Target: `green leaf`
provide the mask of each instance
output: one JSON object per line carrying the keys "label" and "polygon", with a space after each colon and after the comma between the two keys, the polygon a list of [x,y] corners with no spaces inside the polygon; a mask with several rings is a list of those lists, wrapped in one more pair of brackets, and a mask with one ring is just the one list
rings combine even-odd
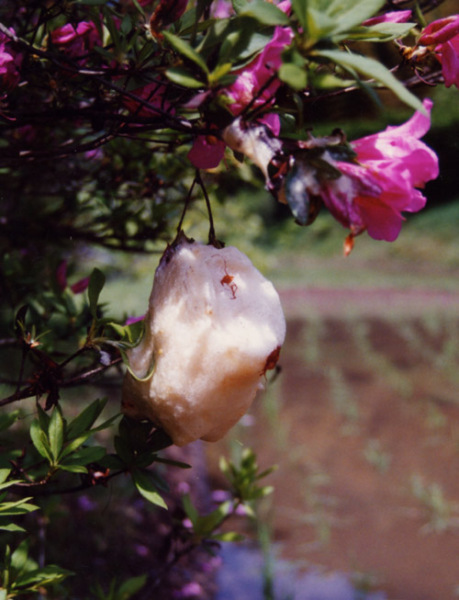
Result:
{"label": "green leaf", "polygon": [[102,459],[105,455],[106,451],[102,446],[91,446],[89,447],[81,448],[68,457],[64,460],[63,464],[68,465],[86,465],[93,462],[97,462]]}
{"label": "green leaf", "polygon": [[199,517],[194,525],[194,533],[203,537],[210,537],[213,533],[221,524],[232,511],[233,507],[232,501],[227,501],[220,504],[218,508],[207,515]]}
{"label": "green leaf", "polygon": [[42,430],[43,430],[47,435],[50,418],[49,414],[44,411],[42,407],[39,404],[37,407],[37,413],[39,422]]}
{"label": "green leaf", "polygon": [[86,433],[77,438],[73,439],[62,451],[59,456],[60,461],[69,455],[75,452],[81,445],[87,441],[87,439],[93,434],[90,432],[86,432]]}
{"label": "green leaf", "polygon": [[117,600],[127,600],[143,588],[147,580],[147,575],[142,575],[135,577],[133,577],[125,581],[120,585],[117,595]]}
{"label": "green leaf", "polygon": [[401,38],[408,34],[416,25],[415,23],[381,23],[367,27],[358,27],[350,31],[346,36],[346,40],[374,42],[386,42]]}
{"label": "green leaf", "polygon": [[326,38],[336,40],[343,36],[338,35],[349,30],[375,14],[384,5],[384,0],[292,0],[292,9],[297,18],[304,30],[307,37],[314,42]]}
{"label": "green leaf", "polygon": [[11,472],[11,469],[3,468],[1,469],[0,470],[0,484],[3,484],[6,480]]}
{"label": "green leaf", "polygon": [[203,88],[205,84],[194,77],[194,75],[189,72],[185,69],[180,67],[173,67],[166,70],[165,73],[168,79],[173,82],[186,88],[190,88],[195,89]]}
{"label": "green leaf", "polygon": [[127,13],[123,18],[120,25],[120,32],[124,35],[126,36],[131,32],[132,28],[132,22],[131,18]]}
{"label": "green leaf", "polygon": [[118,456],[123,462],[125,465],[130,466],[134,461],[134,454],[130,445],[127,440],[120,436],[114,436],[114,442],[115,450]]}
{"label": "green leaf", "polygon": [[25,532],[26,530],[18,525],[17,525],[13,523],[9,523],[4,525],[0,523],[0,530],[11,532]]}
{"label": "green leaf", "polygon": [[155,462],[157,462],[184,469],[192,468],[190,464],[170,459],[166,459],[161,457],[156,456],[155,458]]}
{"label": "green leaf", "polygon": [[246,539],[244,535],[234,532],[225,532],[227,533],[217,534],[213,536],[212,535],[212,539],[223,542],[241,542],[245,540]]}
{"label": "green leaf", "polygon": [[212,86],[216,85],[219,81],[229,73],[232,68],[232,63],[222,63],[217,66],[212,72],[209,76],[209,84]]}
{"label": "green leaf", "polygon": [[346,31],[359,24],[376,14],[385,3],[385,0],[333,0],[330,2],[325,3],[326,9],[329,16],[335,23],[334,33]]}
{"label": "green leaf", "polygon": [[248,0],[232,0],[232,5],[234,10],[238,15],[248,4]]}
{"label": "green leaf", "polygon": [[71,464],[60,463],[58,466],[59,469],[68,472],[77,474],[79,473],[84,474],[88,473],[88,469],[84,466],[76,464],[75,465]]}
{"label": "green leaf", "polygon": [[269,26],[284,25],[289,25],[289,19],[287,15],[274,4],[260,0],[254,0],[251,2],[246,4],[239,12],[239,16],[244,17],[250,17],[258,21],[260,24]]}
{"label": "green leaf", "polygon": [[297,18],[301,26],[305,29],[307,28],[308,18],[308,4],[307,0],[292,0],[291,4],[292,6],[292,10],[294,14]]}
{"label": "green leaf", "polygon": [[68,424],[66,437],[69,440],[80,437],[81,434],[89,430],[100,415],[106,405],[107,399],[103,398],[104,399],[97,399],[83,410],[79,415]]}
{"label": "green leaf", "polygon": [[370,78],[375,80],[392,91],[399,99],[415,109],[425,113],[423,106],[420,100],[415,96],[399,81],[394,76],[387,68],[378,61],[374,59],[351,53],[343,52],[336,50],[322,50],[313,52],[314,54],[328,59],[348,70],[354,70]]}
{"label": "green leaf", "polygon": [[279,79],[288,85],[293,89],[300,91],[305,89],[307,85],[307,74],[305,68],[292,63],[283,63],[278,72]]}
{"label": "green leaf", "polygon": [[17,410],[10,413],[1,414],[0,417],[0,432],[7,430],[19,417],[20,412]]}
{"label": "green leaf", "polygon": [[15,571],[20,572],[26,567],[28,560],[28,540],[23,540],[18,546],[11,556],[11,566]]}
{"label": "green leaf", "polygon": [[23,590],[21,589],[35,590],[40,587],[52,584],[53,583],[57,583],[69,576],[73,575],[75,573],[54,565],[47,565],[46,567],[28,572],[18,579],[13,585],[13,589]]}
{"label": "green leaf", "polygon": [[0,505],[0,517],[21,515],[29,513],[39,509],[39,507],[27,502],[33,498],[29,497],[12,502],[2,502]]}
{"label": "green leaf", "polygon": [[107,28],[110,35],[111,40],[117,52],[121,47],[121,40],[117,25],[112,16],[107,9],[103,10],[104,19],[104,23]]}
{"label": "green leaf", "polygon": [[132,472],[133,481],[137,489],[144,498],[150,502],[154,504],[167,510],[167,506],[165,502],[154,486],[149,477],[146,473],[136,469],[135,468]]}
{"label": "green leaf", "polygon": [[34,446],[38,452],[43,458],[47,459],[49,463],[53,463],[53,457],[48,438],[46,434],[41,427],[38,420],[34,420],[31,424],[30,429],[30,436],[32,440]]}
{"label": "green leaf", "polygon": [[195,64],[207,75],[209,72],[207,65],[201,56],[197,53],[195,49],[191,46],[184,40],[168,31],[164,31],[163,34],[165,38],[172,48],[181,55],[191,61]]}
{"label": "green leaf", "polygon": [[0,484],[0,490],[6,489],[18,483],[20,483],[23,481],[21,480],[10,480],[10,481]]}
{"label": "green leaf", "polygon": [[198,512],[194,506],[188,493],[182,496],[182,503],[186,514],[190,520],[193,526],[197,523],[199,516]]}
{"label": "green leaf", "polygon": [[97,306],[100,294],[105,284],[105,275],[98,268],[94,268],[90,276],[88,288],[89,307],[91,314],[94,318],[97,318]]}
{"label": "green leaf", "polygon": [[61,411],[59,407],[55,406],[53,410],[48,429],[48,437],[52,456],[55,463],[57,462],[60,453],[63,446],[64,436],[64,423]]}

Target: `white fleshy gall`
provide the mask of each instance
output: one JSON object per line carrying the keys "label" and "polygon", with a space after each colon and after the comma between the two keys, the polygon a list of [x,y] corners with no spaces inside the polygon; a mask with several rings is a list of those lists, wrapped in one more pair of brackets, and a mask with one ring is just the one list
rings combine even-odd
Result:
{"label": "white fleshy gall", "polygon": [[182,446],[195,440],[217,441],[243,416],[250,406],[258,390],[263,389],[266,371],[275,367],[285,335],[285,321],[279,297],[273,285],[257,270],[246,256],[234,247],[218,248],[184,239],[166,251],[156,271],[145,322],[145,334],[139,345],[128,352],[131,373],[127,372],[124,380],[122,407],[125,414],[134,418],[147,418],[166,431],[176,445]]}

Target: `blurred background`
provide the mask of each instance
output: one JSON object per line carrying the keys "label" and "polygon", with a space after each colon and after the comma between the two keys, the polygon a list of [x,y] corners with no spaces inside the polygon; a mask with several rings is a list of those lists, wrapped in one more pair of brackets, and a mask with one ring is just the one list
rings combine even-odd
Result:
{"label": "blurred background", "polygon": [[[287,209],[271,199],[258,172],[241,163],[237,180],[224,165],[207,176],[218,238],[243,250],[279,290],[287,319],[287,338],[281,354],[279,371],[268,376],[265,391],[230,435],[217,444],[192,444],[176,457],[191,463],[194,469],[170,475],[172,497],[191,490],[204,509],[226,489],[218,464],[221,455],[237,459],[248,445],[256,451],[260,468],[279,467],[266,481],[275,491],[259,505],[254,519],[234,518],[227,525],[246,534],[246,542],[224,546],[214,557],[198,554],[185,560],[168,589],[161,588],[154,598],[175,598],[335,600],[375,599],[402,600],[454,600],[459,594],[459,199],[457,171],[459,143],[459,107],[456,90],[424,89],[424,95],[434,98],[431,130],[423,140],[439,154],[441,176],[426,187],[427,207],[419,214],[409,215],[395,243],[376,242],[364,234],[356,239],[354,251],[345,259],[341,250],[346,232],[324,211],[308,229],[295,225]],[[17,247],[9,254],[4,250],[2,327],[10,327],[12,305],[33,296],[46,279],[51,279],[62,256],[53,249],[64,242],[71,283],[87,275],[97,266],[108,276],[101,297],[109,314],[121,320],[144,315],[160,253],[180,216],[183,196],[175,198],[176,208],[162,217],[163,206],[154,207],[157,231],[142,231],[140,218],[132,232],[124,221],[123,204],[138,192],[133,183],[108,179],[106,185],[123,185],[120,204],[93,196],[87,181],[81,193],[77,167],[67,179],[65,168],[55,174],[55,187],[38,198],[35,223],[10,235]],[[74,598],[100,597],[87,595],[88,582],[96,578],[108,585],[113,576],[122,579],[153,568],[154,558],[167,555],[166,537],[184,515],[178,510],[166,517],[116,482],[107,490],[93,490],[89,496],[49,498],[36,537],[46,536],[50,559],[84,575],[74,585]],[[352,95],[326,107],[309,105],[309,119],[316,135],[328,135],[336,126],[345,129],[349,141],[407,120],[411,113],[383,96],[384,112]],[[82,221],[110,211],[128,239],[153,234],[160,240],[150,255],[91,246],[92,239],[76,239],[61,224],[78,192]],[[113,152],[109,169],[129,171],[132,159],[132,180],[146,186],[145,198],[158,182],[145,180],[133,145],[123,148],[122,140]],[[184,227],[188,236],[205,241],[209,232],[205,204],[200,200],[188,211]],[[108,396],[112,413],[119,411],[121,373],[95,391]],[[83,407],[89,399],[70,391],[65,402]],[[5,373],[15,361],[0,347]],[[20,264],[23,272],[16,288],[12,277]],[[53,209],[64,197],[65,209]],[[163,175],[172,181],[179,171]],[[30,175],[28,186],[40,185]],[[30,204],[25,203],[24,214],[30,216]],[[23,184],[24,176],[17,173],[17,184]]]}

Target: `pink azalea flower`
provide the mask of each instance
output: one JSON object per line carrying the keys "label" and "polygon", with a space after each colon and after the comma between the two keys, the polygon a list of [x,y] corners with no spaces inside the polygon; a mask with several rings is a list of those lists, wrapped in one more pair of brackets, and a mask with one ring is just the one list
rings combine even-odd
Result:
{"label": "pink azalea flower", "polygon": [[[236,116],[240,115],[251,102],[254,107],[272,103],[275,94],[281,83],[275,75],[281,64],[281,54],[285,47],[290,44],[293,34],[291,30],[283,27],[276,27],[272,39],[263,50],[251,63],[239,71],[236,81],[223,90],[223,94],[231,100],[228,109]],[[188,155],[189,159],[196,168],[215,168],[224,156],[225,143],[220,140],[212,139],[207,136],[198,136],[195,141]],[[280,129],[280,120],[278,114],[270,113],[261,117],[258,121],[267,125],[275,136],[279,135]],[[283,2],[277,6],[285,11],[289,10],[291,2]]]}
{"label": "pink azalea flower", "polygon": [[437,20],[429,24],[423,31],[416,45],[427,46],[433,46],[433,52],[442,66],[442,71],[446,88],[454,85],[459,88],[459,14]]}
{"label": "pink azalea flower", "polygon": [[294,33],[289,29],[282,27],[276,27],[272,39],[258,56],[247,66],[240,70],[236,81],[224,90],[224,94],[230,98],[231,102],[229,108],[236,117],[253,101],[253,107],[271,103],[281,82],[274,76],[281,65],[281,53],[291,42]]}
{"label": "pink azalea flower", "polygon": [[228,18],[234,14],[234,10],[231,0],[216,0],[216,2],[213,2],[211,8],[211,16],[214,18],[221,19]]}
{"label": "pink azalea flower", "polygon": [[72,57],[77,57],[84,54],[101,41],[95,23],[82,21],[75,26],[69,23],[52,31],[50,35],[52,43],[56,46],[60,47],[66,54]]}
{"label": "pink azalea flower", "polygon": [[124,325],[127,326],[128,326],[141,321],[144,320],[145,316],[146,315],[141,315],[143,316],[134,317],[132,316],[127,318],[125,321]]}
{"label": "pink azalea flower", "polygon": [[366,20],[361,24],[365,26],[369,26],[376,25],[382,23],[403,23],[408,22],[411,18],[412,10],[400,10],[398,11],[391,11],[375,17]]}
{"label": "pink azalea flower", "polygon": [[458,35],[459,35],[459,14],[457,15],[453,15],[434,21],[425,27],[417,43],[424,46],[442,44],[449,41]]}
{"label": "pink azalea flower", "polygon": [[[61,262],[56,271],[56,278],[58,286],[62,292],[68,287],[67,276],[67,261],[65,260]],[[81,279],[74,284],[70,286],[71,291],[75,294],[79,294],[85,291],[89,284],[89,276]]]}
{"label": "pink azalea flower", "polygon": [[417,212],[425,206],[426,199],[417,188],[422,188],[426,182],[436,178],[438,174],[438,159],[435,153],[420,140],[430,127],[430,110],[433,103],[429,100],[424,100],[424,106],[429,115],[417,112],[403,125],[388,128],[383,132],[362,138],[350,143],[357,155],[357,163],[335,162],[336,167],[342,172],[341,177],[327,182],[322,187],[321,195],[327,207],[336,219],[351,230],[352,237],[366,230],[372,238],[379,240],[394,241],[398,236],[404,219],[402,212]]}
{"label": "pink azalea flower", "polygon": [[[4,34],[0,32],[0,81],[3,87],[7,89],[12,89],[19,83],[19,73],[17,69],[19,68],[22,61],[22,55],[16,54],[11,48],[10,39]],[[12,29],[9,30],[13,33]]]}

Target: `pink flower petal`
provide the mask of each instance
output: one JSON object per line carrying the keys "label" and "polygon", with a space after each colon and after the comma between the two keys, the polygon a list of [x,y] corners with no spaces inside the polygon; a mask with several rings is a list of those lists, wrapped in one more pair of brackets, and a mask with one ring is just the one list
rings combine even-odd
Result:
{"label": "pink flower petal", "polygon": [[402,212],[417,212],[425,206],[426,199],[417,188],[422,188],[427,181],[434,179],[438,176],[438,159],[435,153],[419,139],[430,127],[430,111],[432,104],[430,100],[425,100],[424,105],[428,115],[417,112],[405,124],[394,127],[388,127],[385,131],[357,140],[351,144],[357,155],[357,163],[339,162],[335,164],[342,174],[339,178],[323,184],[322,199],[335,218],[356,235],[366,229],[371,237],[380,240],[392,241],[396,239],[400,231],[403,220]]}
{"label": "pink flower petal", "polygon": [[441,44],[447,42],[455,37],[459,34],[459,14],[455,14],[432,22],[425,27],[417,43],[424,46]]}
{"label": "pink flower petal", "polygon": [[375,17],[366,20],[361,24],[365,26],[369,26],[376,25],[382,23],[403,23],[408,22],[411,18],[412,14],[412,10],[401,10],[397,11],[391,11]]}
{"label": "pink flower petal", "polygon": [[459,36],[446,43],[442,44],[440,58],[442,65],[442,71],[444,78],[446,88],[455,85],[459,90]]}
{"label": "pink flower petal", "polygon": [[192,147],[187,156],[190,161],[196,168],[203,169],[211,169],[217,167],[224,155],[225,147],[225,143],[222,141],[212,136],[199,135],[195,140]]}

